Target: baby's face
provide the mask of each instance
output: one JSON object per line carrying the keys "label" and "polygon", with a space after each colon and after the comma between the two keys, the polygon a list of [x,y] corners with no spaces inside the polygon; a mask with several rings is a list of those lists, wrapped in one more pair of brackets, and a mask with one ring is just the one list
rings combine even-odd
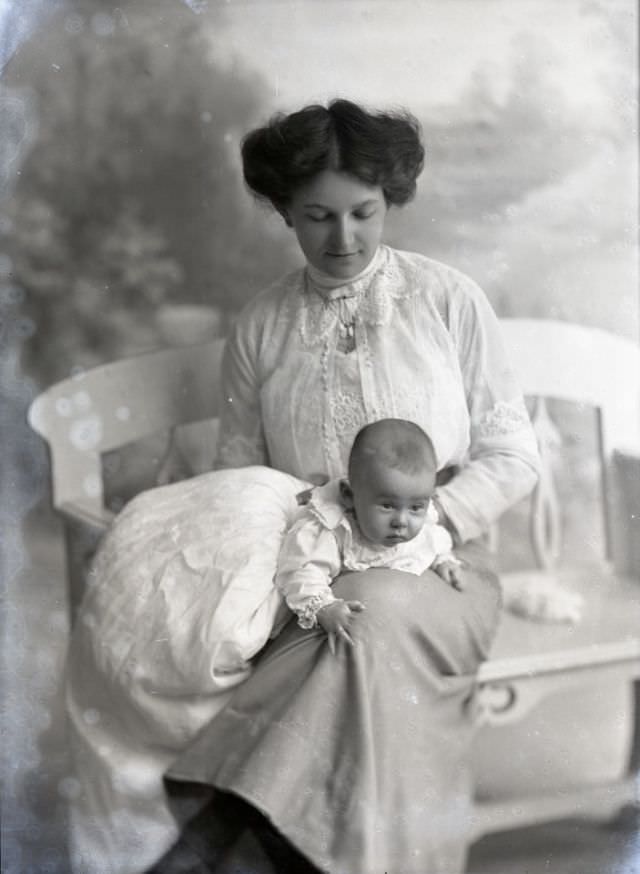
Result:
{"label": "baby's face", "polygon": [[390,546],[413,539],[421,530],[425,522],[431,494],[435,486],[435,474],[430,470],[412,474],[374,464],[351,486],[353,506],[360,530],[366,539],[379,545]]}

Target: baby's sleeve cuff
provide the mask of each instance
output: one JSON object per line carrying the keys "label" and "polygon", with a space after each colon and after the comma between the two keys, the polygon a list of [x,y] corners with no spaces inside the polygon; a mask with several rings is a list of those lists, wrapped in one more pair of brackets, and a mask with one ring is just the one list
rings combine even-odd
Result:
{"label": "baby's sleeve cuff", "polygon": [[329,604],[333,603],[337,600],[330,591],[326,593],[315,595],[308,599],[304,605],[296,608],[296,612],[298,619],[298,625],[305,630],[311,629],[317,626],[317,615],[318,611]]}

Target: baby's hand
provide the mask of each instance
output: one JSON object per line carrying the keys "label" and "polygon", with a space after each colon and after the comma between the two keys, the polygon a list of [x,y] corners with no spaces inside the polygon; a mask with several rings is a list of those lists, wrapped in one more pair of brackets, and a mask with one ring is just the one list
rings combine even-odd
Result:
{"label": "baby's hand", "polygon": [[462,572],[462,565],[460,561],[456,559],[444,559],[431,568],[447,583],[459,591],[464,590],[464,576]]}
{"label": "baby's hand", "polygon": [[330,651],[335,655],[337,639],[343,639],[352,646],[353,640],[349,632],[349,628],[355,614],[364,611],[365,607],[360,601],[346,601],[339,599],[321,608],[316,615],[317,621],[327,633]]}

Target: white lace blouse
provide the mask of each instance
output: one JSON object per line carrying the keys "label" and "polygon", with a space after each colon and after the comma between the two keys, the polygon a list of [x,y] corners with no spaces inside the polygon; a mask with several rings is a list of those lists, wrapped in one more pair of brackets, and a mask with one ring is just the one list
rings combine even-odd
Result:
{"label": "white lace blouse", "polygon": [[363,424],[385,417],[407,418],[419,424],[432,438],[439,468],[456,467],[459,472],[435,494],[462,542],[479,534],[505,510],[530,491],[537,478],[538,458],[536,442],[519,388],[503,350],[498,321],[483,292],[463,273],[421,255],[380,246],[369,267],[354,280],[344,284],[326,283],[308,267],[294,271],[259,294],[240,314],[227,344],[222,371],[223,404],[216,467],[266,464],[305,480],[317,482],[345,476],[349,451],[355,434]]}
{"label": "white lace blouse", "polygon": [[450,534],[438,521],[438,514],[430,502],[424,524],[416,536],[411,540],[388,547],[372,543],[364,538],[353,515],[346,511],[340,499],[340,480],[333,480],[324,486],[314,489],[309,500],[285,536],[279,556],[275,583],[290,609],[298,616],[298,624],[303,628],[313,628],[317,623],[317,611],[336,600],[329,587],[342,570],[361,571],[376,567],[391,568],[418,575],[442,561],[456,560],[452,552],[453,544]]}

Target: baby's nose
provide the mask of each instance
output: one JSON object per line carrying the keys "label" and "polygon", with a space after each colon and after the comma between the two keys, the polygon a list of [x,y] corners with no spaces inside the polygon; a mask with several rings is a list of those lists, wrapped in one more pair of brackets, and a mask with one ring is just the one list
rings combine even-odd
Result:
{"label": "baby's nose", "polygon": [[404,511],[400,511],[395,514],[392,520],[392,526],[395,528],[405,528],[407,525],[407,515]]}

